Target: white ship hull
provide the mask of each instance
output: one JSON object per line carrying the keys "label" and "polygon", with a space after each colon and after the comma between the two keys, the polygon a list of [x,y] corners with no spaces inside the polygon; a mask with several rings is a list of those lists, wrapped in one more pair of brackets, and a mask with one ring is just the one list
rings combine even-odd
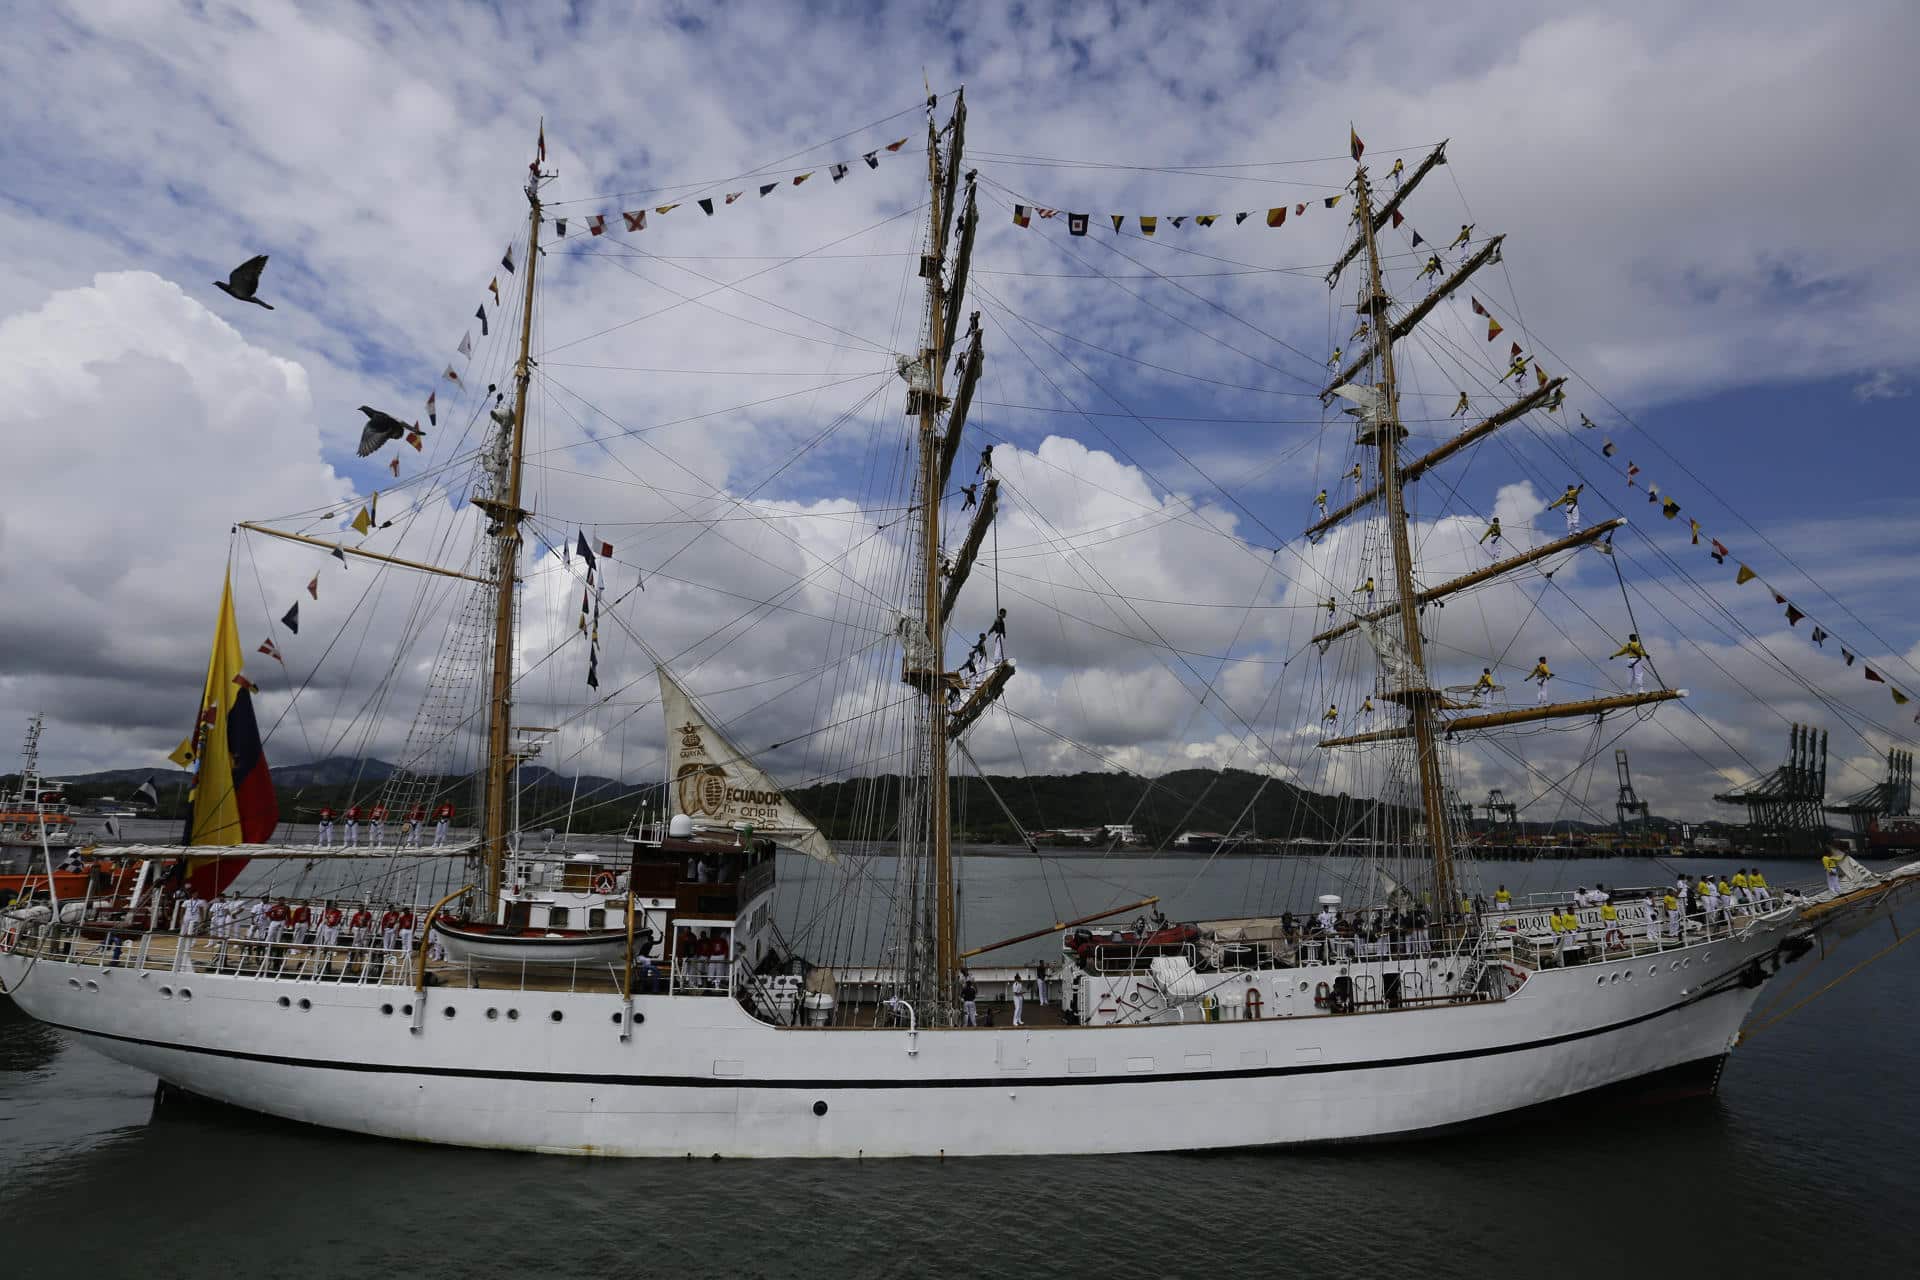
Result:
{"label": "white ship hull", "polygon": [[1693,1067],[1709,1087],[1760,987],[1737,980],[1772,955],[1790,925],[1783,920],[1738,938],[1534,975],[1508,1000],[1416,1010],[1141,1026],[887,1031],[775,1027],[755,1020],[732,999],[637,995],[631,1038],[620,1039],[622,1001],[603,994],[428,988],[419,1031],[413,1030],[411,988],[96,967],[0,955],[0,976],[26,1012],[188,1092],[284,1118],[392,1138],[540,1152],[635,1156],[833,1157],[1108,1153],[1338,1142],[1435,1131]]}

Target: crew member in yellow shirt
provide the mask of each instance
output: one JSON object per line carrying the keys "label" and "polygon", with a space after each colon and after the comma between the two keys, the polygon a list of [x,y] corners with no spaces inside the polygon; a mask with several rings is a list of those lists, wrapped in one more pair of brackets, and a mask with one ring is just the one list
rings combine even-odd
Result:
{"label": "crew member in yellow shirt", "polygon": [[1722,913],[1727,923],[1731,927],[1736,901],[1733,890],[1725,877],[1721,875],[1715,884],[1721,907]]}
{"label": "crew member in yellow shirt", "polygon": [[1512,904],[1512,895],[1503,882],[1498,886],[1494,898],[1496,908],[1501,911],[1506,911],[1510,909]]}
{"label": "crew member in yellow shirt", "polygon": [[1840,862],[1834,851],[1830,851],[1822,856],[1822,865],[1825,872],[1829,891],[1836,894],[1841,893],[1841,884],[1839,872]]}
{"label": "crew member in yellow shirt", "polygon": [[1738,868],[1732,878],[1731,885],[1735,899],[1741,906],[1750,903],[1750,884],[1744,868]]}
{"label": "crew member in yellow shirt", "polygon": [[1665,895],[1662,904],[1666,913],[1666,927],[1668,936],[1679,938],[1681,931],[1681,905],[1679,899],[1673,891],[1669,890]]}
{"label": "crew member in yellow shirt", "polygon": [[1757,867],[1752,870],[1749,880],[1750,891],[1763,908],[1770,904],[1770,890],[1763,873]]}

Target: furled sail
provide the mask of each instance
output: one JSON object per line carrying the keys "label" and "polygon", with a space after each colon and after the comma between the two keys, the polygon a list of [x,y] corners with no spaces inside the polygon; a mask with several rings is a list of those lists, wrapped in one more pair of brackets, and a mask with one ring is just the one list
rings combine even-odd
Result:
{"label": "furled sail", "polygon": [[685,689],[661,666],[658,673],[669,740],[668,765],[669,804],[701,826],[731,828],[738,824],[750,824],[756,833],[768,836],[822,862],[837,863],[837,855],[824,835],[785,795],[781,787],[703,716]]}

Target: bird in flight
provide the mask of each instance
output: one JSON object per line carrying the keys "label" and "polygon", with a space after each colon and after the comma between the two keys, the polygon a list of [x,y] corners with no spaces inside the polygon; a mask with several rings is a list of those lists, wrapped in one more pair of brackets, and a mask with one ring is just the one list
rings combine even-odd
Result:
{"label": "bird in flight", "polygon": [[237,300],[253,303],[269,310],[274,309],[272,305],[255,296],[262,272],[268,260],[268,255],[257,255],[234,269],[226,281],[214,281],[215,286]]}
{"label": "bird in flight", "polygon": [[363,405],[358,408],[369,419],[363,428],[358,448],[358,455],[362,457],[370,456],[391,441],[398,440],[419,429],[370,406]]}

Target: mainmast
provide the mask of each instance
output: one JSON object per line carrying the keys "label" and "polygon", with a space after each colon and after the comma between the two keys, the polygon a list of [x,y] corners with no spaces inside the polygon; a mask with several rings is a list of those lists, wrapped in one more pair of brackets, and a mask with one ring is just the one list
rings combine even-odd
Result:
{"label": "mainmast", "polygon": [[1439,910],[1451,910],[1455,900],[1450,827],[1433,719],[1438,694],[1427,677],[1416,599],[1399,460],[1399,441],[1405,430],[1400,424],[1392,346],[1394,334],[1388,315],[1389,300],[1383,287],[1370,189],[1365,168],[1360,167],[1355,178],[1357,213],[1368,261],[1368,292],[1363,302],[1377,345],[1380,395],[1373,411],[1364,417],[1377,448],[1380,488],[1392,558],[1402,641],[1407,659],[1399,688],[1385,697],[1401,703],[1410,715],[1423,810],[1434,871],[1434,901]]}
{"label": "mainmast", "polygon": [[[907,893],[907,989],[927,1010],[928,1020],[948,1021],[955,1006],[959,964],[952,855],[949,762],[950,744],[1004,686],[1012,666],[1002,661],[993,676],[975,687],[967,708],[952,709],[950,699],[961,685],[945,668],[944,627],[995,507],[996,482],[986,475],[987,491],[959,557],[949,565],[944,558],[941,507],[982,361],[977,316],[964,333],[965,349],[957,363],[958,386],[952,398],[947,393],[948,367],[962,338],[959,323],[977,220],[973,176],[962,171],[966,110],[962,91],[944,130],[934,120],[937,97],[928,97],[928,237],[920,265],[926,299],[918,358],[900,362],[910,387],[907,412],[915,418],[918,449],[914,597],[905,634],[902,677],[915,691],[915,771],[919,780],[912,822],[903,822],[903,838],[914,842],[924,830],[926,876],[924,898],[917,885]],[[920,857],[918,848],[905,848],[905,859]]]}
{"label": "mainmast", "polygon": [[539,194],[540,174],[536,164],[525,191],[531,207],[518,360],[516,364],[513,418],[507,430],[502,486],[496,490],[491,501],[475,503],[495,522],[497,557],[486,770],[482,801],[482,846],[485,862],[484,912],[496,911],[508,849],[511,782],[515,762],[511,737],[512,689],[514,674],[517,569],[522,523],[527,513],[521,506],[526,407],[530,377],[530,349],[541,213]]}

